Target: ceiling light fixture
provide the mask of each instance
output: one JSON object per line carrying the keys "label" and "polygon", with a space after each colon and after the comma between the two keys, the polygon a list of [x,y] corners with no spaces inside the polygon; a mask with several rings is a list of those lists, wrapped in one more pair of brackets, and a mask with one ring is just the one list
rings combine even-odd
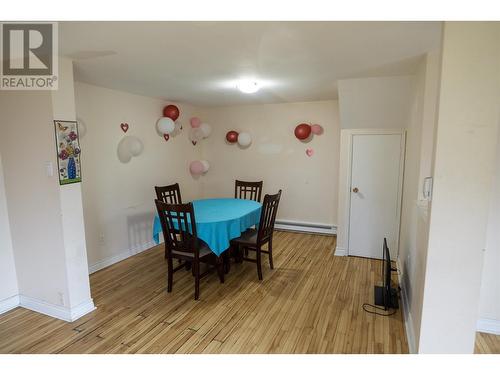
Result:
{"label": "ceiling light fixture", "polygon": [[250,80],[241,80],[239,81],[238,81],[236,86],[240,91],[244,93],[249,94],[257,92],[260,88],[260,84],[256,81]]}

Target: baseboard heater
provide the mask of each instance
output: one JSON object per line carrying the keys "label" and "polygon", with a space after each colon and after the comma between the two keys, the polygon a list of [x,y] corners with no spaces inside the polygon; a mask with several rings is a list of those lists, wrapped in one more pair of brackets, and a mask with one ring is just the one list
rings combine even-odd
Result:
{"label": "baseboard heater", "polygon": [[284,220],[276,220],[275,224],[275,228],[279,230],[292,231],[314,233],[328,234],[332,235],[336,234],[336,227],[332,225],[319,223],[300,222]]}

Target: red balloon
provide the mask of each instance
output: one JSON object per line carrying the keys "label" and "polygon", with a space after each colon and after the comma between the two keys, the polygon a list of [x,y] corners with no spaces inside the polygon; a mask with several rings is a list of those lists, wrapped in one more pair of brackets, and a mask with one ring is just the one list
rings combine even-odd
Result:
{"label": "red balloon", "polygon": [[308,124],[303,123],[298,125],[297,125],[294,132],[295,136],[300,140],[304,140],[308,138],[310,136],[311,132],[311,126]]}
{"label": "red balloon", "polygon": [[229,131],[226,135],[226,139],[229,143],[233,143],[237,142],[238,138],[238,134],[237,132],[232,130],[233,131]]}
{"label": "red balloon", "polygon": [[164,107],[163,112],[164,117],[167,117],[173,120],[174,122],[179,116],[180,112],[177,106],[173,105],[166,105],[168,106]]}

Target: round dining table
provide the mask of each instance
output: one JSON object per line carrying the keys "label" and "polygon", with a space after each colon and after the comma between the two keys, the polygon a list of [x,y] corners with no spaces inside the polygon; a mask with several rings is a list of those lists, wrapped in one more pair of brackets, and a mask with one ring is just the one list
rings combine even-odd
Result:
{"label": "round dining table", "polygon": [[[262,204],[258,202],[251,200],[228,198],[215,198],[211,199],[207,199],[193,200],[193,204],[198,238],[204,241],[213,253],[219,256],[230,247],[230,241],[235,238],[239,237],[243,232],[259,223]],[[153,229],[153,239],[158,245],[159,241],[159,235],[162,231],[160,220],[157,213],[154,218]]]}

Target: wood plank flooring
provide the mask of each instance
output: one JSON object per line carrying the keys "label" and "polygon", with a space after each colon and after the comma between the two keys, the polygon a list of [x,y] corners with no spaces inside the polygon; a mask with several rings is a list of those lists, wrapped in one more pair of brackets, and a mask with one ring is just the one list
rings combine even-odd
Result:
{"label": "wood plank flooring", "polygon": [[475,349],[475,353],[480,354],[500,354],[500,335],[496,335],[483,333],[477,333],[476,336]]}
{"label": "wood plank flooring", "polygon": [[408,348],[400,309],[394,316],[385,317],[368,314],[361,309],[364,302],[373,302],[373,286],[381,277],[380,261],[349,257],[334,257],[335,237],[284,232],[275,232],[275,269],[270,271],[266,257],[264,264],[264,282],[258,282],[255,263],[233,264],[224,284],[220,284],[215,271],[202,280],[200,301],[193,300],[194,287],[191,272],[179,271],[174,276],[173,293],[166,294],[166,263],[163,258],[163,248],[158,246],[91,275],[91,290],[97,310],[72,323],[63,322],[19,307],[0,316],[0,353],[408,353]]}

